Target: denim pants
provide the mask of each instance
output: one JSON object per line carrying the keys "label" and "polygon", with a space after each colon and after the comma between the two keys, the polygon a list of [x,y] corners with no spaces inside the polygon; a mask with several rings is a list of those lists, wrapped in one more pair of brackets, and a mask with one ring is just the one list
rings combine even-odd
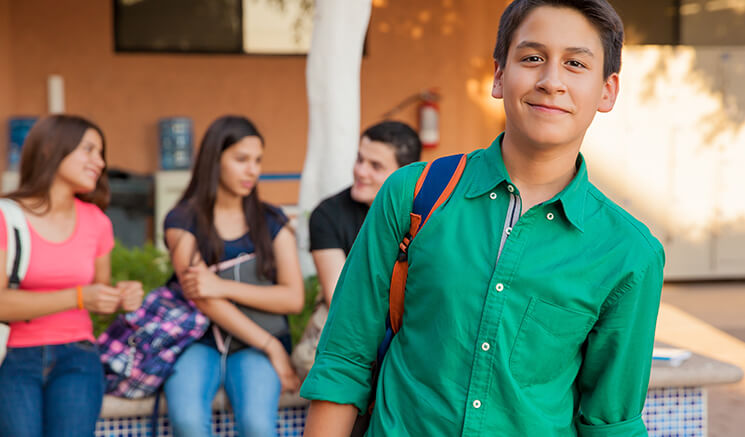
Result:
{"label": "denim pants", "polygon": [[212,435],[212,402],[221,384],[223,385],[234,414],[238,435],[242,437],[259,437],[276,436],[276,425],[281,385],[278,375],[265,354],[251,347],[229,354],[224,362],[217,349],[201,342],[196,342],[187,348],[177,360],[171,375],[165,382],[164,389],[167,401],[169,418],[173,432],[176,437],[207,437]]}
{"label": "denim pants", "polygon": [[33,347],[9,348],[0,369],[0,437],[26,436],[31,437],[66,437],[93,436],[97,419],[100,412],[104,390],[104,379],[102,366],[97,348],[87,340],[65,344]]}

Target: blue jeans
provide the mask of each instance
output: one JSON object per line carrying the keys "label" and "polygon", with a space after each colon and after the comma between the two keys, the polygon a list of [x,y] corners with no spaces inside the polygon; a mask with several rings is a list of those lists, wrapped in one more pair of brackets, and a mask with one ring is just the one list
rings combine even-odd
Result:
{"label": "blue jeans", "polygon": [[97,348],[87,341],[56,345],[16,348],[8,348],[7,355],[0,368],[0,437],[14,437],[19,436],[38,437],[45,436],[64,437],[93,436],[104,393],[104,378],[102,366]]}
{"label": "blue jeans", "polygon": [[172,375],[165,381],[164,390],[168,405],[168,414],[173,432],[176,437],[204,437],[211,436],[212,410],[211,405],[220,385],[224,387],[234,413],[238,434],[242,437],[259,437],[276,436],[276,425],[281,385],[279,378],[269,360],[265,354],[253,348],[246,348],[228,355],[223,369],[220,354],[216,348],[197,342],[187,348],[177,360]]}

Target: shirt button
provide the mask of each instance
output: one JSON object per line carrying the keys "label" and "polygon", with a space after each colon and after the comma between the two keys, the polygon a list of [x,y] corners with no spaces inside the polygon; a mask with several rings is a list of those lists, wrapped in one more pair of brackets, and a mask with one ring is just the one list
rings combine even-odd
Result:
{"label": "shirt button", "polygon": [[504,288],[504,287],[502,283],[498,283],[497,285],[496,283],[496,289],[498,292],[502,292]]}
{"label": "shirt button", "polygon": [[481,347],[483,351],[488,351],[490,348],[490,344],[488,342],[484,342]]}
{"label": "shirt button", "polygon": [[554,218],[554,214],[549,212],[546,217],[549,220],[553,220]]}
{"label": "shirt button", "polygon": [[479,400],[474,400],[473,403],[473,407],[477,409],[481,407],[481,401]]}
{"label": "shirt button", "polygon": [[516,190],[515,189],[513,185],[508,185],[507,188],[510,193],[512,193]]}
{"label": "shirt button", "polygon": [[508,235],[510,235],[512,229],[511,227],[507,227],[505,230],[505,233]]}
{"label": "shirt button", "polygon": [[497,198],[497,194],[495,192],[491,192],[493,193],[490,193],[490,198],[493,200]]}

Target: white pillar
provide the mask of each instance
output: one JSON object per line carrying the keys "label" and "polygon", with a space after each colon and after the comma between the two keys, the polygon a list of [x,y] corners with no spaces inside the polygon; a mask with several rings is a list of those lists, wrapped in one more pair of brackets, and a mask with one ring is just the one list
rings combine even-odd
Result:
{"label": "white pillar", "polygon": [[360,130],[360,71],[364,41],[371,12],[371,0],[316,0],[312,40],[306,68],[306,77],[309,108],[309,126],[307,150],[300,188],[299,210],[297,235],[304,275],[313,273],[313,266],[308,255],[309,241],[307,225],[310,214],[319,201],[351,184],[352,180],[352,167],[356,157]]}

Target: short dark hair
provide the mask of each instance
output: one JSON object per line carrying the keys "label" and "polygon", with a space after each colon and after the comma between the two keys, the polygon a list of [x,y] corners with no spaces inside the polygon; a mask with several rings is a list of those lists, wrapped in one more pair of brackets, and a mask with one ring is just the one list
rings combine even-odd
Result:
{"label": "short dark hair", "polygon": [[501,68],[506,64],[508,52],[514,33],[533,9],[541,6],[564,7],[573,9],[579,12],[590,21],[597,30],[603,45],[604,53],[604,78],[608,78],[613,73],[619,73],[621,65],[621,52],[623,44],[624,32],[622,20],[607,0],[515,0],[506,8],[500,20],[497,41],[493,56]]}
{"label": "short dark hair", "polygon": [[369,127],[362,133],[361,137],[366,137],[372,141],[382,142],[388,144],[393,148],[398,165],[401,167],[420,160],[422,144],[418,135],[415,130],[408,125],[404,123],[396,121],[384,121]]}

